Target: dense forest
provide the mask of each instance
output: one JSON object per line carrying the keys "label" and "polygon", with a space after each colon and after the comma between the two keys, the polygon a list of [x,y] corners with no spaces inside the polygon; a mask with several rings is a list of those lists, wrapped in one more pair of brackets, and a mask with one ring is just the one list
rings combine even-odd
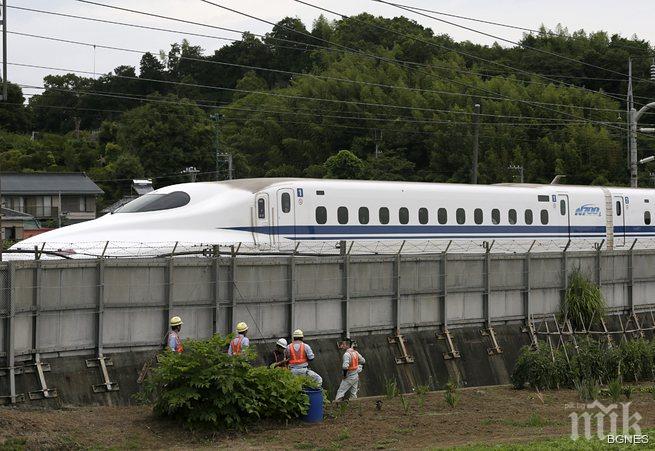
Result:
{"label": "dense forest", "polygon": [[[105,190],[104,205],[129,192],[130,178],[151,177],[157,187],[186,180],[180,170],[191,165],[199,169],[198,180],[224,179],[228,175],[223,161],[216,163],[214,141],[217,135],[219,152],[233,154],[236,177],[290,176],[462,182],[469,182],[474,134],[474,104],[480,104],[480,184],[517,180],[509,165],[523,166],[525,182],[548,182],[557,174],[564,174],[568,183],[627,185],[626,122],[627,61],[632,58],[636,107],[655,100],[655,83],[648,78],[654,50],[647,41],[599,32],[569,32],[562,27],[524,35],[520,46],[484,46],[450,39],[403,17],[389,19],[363,14],[331,22],[320,16],[309,29],[297,18],[285,18],[263,37],[248,35],[211,53],[185,40],[158,54],[144,53],[138,68],[120,65],[113,72],[95,78],[59,73],[44,77],[44,90],[26,103],[19,85],[10,83],[9,102],[0,106],[0,162],[2,171],[85,171]],[[639,136],[639,157],[655,153],[655,138]],[[647,167],[641,170],[643,186],[651,184]],[[655,114],[646,115],[640,126],[655,123]]]}

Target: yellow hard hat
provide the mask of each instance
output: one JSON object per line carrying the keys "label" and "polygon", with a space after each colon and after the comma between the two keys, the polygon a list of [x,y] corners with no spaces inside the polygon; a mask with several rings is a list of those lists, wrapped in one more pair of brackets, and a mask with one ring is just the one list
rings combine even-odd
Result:
{"label": "yellow hard hat", "polygon": [[237,332],[241,333],[247,331],[248,329],[248,325],[244,322],[239,322],[236,327]]}
{"label": "yellow hard hat", "polygon": [[179,316],[175,316],[170,319],[170,326],[178,326],[184,324]]}
{"label": "yellow hard hat", "polygon": [[293,333],[293,338],[304,338],[304,334],[302,330],[300,329],[296,329]]}

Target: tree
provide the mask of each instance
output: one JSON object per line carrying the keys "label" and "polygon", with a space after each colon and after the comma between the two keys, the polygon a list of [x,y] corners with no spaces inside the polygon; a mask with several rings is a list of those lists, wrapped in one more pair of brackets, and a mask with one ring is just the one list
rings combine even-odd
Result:
{"label": "tree", "polygon": [[327,178],[342,179],[360,179],[365,178],[365,173],[366,165],[364,162],[351,152],[347,150],[341,150],[336,154],[327,159],[324,165],[326,169],[326,174]]}

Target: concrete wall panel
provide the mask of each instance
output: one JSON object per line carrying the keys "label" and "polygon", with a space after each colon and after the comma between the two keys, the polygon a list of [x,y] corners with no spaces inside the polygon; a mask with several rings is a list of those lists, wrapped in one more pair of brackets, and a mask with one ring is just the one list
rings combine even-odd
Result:
{"label": "concrete wall panel", "polygon": [[111,266],[107,265],[105,269],[104,280],[105,304],[135,305],[161,304],[166,302],[167,283],[166,278],[166,269],[164,265],[151,265],[140,267],[130,265],[130,266],[117,267],[113,261]]}

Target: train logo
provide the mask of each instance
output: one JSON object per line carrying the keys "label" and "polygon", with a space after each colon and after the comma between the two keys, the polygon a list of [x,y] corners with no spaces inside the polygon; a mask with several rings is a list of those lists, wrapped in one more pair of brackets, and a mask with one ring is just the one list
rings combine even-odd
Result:
{"label": "train logo", "polygon": [[576,209],[575,211],[575,215],[578,216],[601,216],[601,210],[598,206],[591,204],[584,204]]}

